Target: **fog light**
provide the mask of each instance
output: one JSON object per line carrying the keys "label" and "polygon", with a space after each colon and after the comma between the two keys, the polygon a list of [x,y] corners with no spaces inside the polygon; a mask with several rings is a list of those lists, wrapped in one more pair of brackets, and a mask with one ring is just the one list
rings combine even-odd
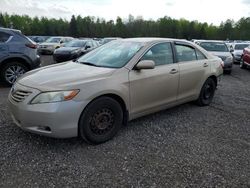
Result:
{"label": "fog light", "polygon": [[51,131],[50,127],[46,126],[39,126],[38,128],[39,130],[51,132]]}

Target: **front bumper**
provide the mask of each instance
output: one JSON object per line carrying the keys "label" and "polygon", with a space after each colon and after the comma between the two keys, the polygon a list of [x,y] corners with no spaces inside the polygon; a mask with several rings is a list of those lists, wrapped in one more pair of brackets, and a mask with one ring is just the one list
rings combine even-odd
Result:
{"label": "front bumper", "polygon": [[25,100],[21,102],[17,102],[13,100],[12,94],[10,92],[8,99],[9,108],[11,113],[11,116],[15,124],[24,130],[30,132],[46,136],[58,138],[67,138],[74,137],[78,136],[78,122],[83,109],[88,104],[85,102],[69,101],[53,103],[36,104],[32,105],[28,103],[37,95],[40,91],[17,84],[14,85],[21,90],[31,91],[32,93]]}
{"label": "front bumper", "polygon": [[224,61],[224,65],[223,69],[224,71],[228,71],[232,70],[233,64],[233,62],[231,62],[229,63]]}
{"label": "front bumper", "polygon": [[234,55],[234,62],[236,63],[240,63],[241,59],[242,56],[240,55],[241,56],[236,55],[235,57]]}

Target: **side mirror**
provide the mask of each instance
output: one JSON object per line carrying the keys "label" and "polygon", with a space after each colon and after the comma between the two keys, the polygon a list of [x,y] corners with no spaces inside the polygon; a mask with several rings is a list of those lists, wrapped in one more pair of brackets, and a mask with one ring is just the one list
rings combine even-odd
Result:
{"label": "side mirror", "polygon": [[61,41],[60,40],[60,44],[63,44],[65,42]]}
{"label": "side mirror", "polygon": [[143,60],[139,62],[135,67],[136,70],[149,69],[154,69],[155,67],[155,62],[151,60]]}
{"label": "side mirror", "polygon": [[85,50],[90,49],[88,48],[92,48],[88,45],[86,45],[85,48]]}

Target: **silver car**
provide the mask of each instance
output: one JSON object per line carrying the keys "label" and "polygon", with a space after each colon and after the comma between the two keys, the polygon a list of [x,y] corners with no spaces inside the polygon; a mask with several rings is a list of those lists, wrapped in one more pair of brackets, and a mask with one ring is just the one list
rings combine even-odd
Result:
{"label": "silver car", "polygon": [[226,42],[218,41],[209,40],[205,40],[203,41],[199,41],[199,45],[212,54],[216,56],[217,56],[223,60],[224,64],[223,68],[225,73],[231,74],[233,66],[233,57],[231,53],[233,51],[230,51],[228,47],[225,43]]}
{"label": "silver car", "polygon": [[102,46],[81,57],[75,62],[68,62],[41,68],[27,73],[19,79],[12,88],[8,98],[11,115],[14,121],[21,129],[42,135],[53,137],[63,138],[80,136],[88,142],[94,144],[98,144],[106,141],[112,138],[127,121],[177,105],[191,101],[196,101],[200,106],[209,105],[212,101],[219,78],[223,71],[222,67],[223,63],[221,59],[210,54],[200,47],[190,42],[184,40],[152,38],[136,38],[134,39],[126,39],[113,41]]}

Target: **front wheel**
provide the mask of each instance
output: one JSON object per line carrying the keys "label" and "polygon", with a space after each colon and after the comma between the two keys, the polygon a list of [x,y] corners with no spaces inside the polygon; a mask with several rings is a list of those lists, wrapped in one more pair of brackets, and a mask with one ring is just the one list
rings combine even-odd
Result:
{"label": "front wheel", "polygon": [[107,141],[111,139],[116,135],[120,128],[122,124],[123,120],[123,112],[121,107],[119,103],[115,100],[109,97],[102,97],[95,100],[89,104],[83,112],[80,118],[79,125],[79,132],[81,137],[89,143],[94,144],[99,144]]}
{"label": "front wheel", "polygon": [[1,71],[1,77],[5,83],[9,85],[13,85],[17,79],[19,77],[24,74],[24,73],[28,71],[28,68],[24,65],[22,63],[16,62],[10,62],[6,64]]}
{"label": "front wheel", "polygon": [[212,101],[212,99],[213,99],[216,88],[216,84],[214,80],[212,78],[208,78],[203,85],[203,86],[200,93],[199,97],[196,102],[200,106],[205,106],[209,105]]}

